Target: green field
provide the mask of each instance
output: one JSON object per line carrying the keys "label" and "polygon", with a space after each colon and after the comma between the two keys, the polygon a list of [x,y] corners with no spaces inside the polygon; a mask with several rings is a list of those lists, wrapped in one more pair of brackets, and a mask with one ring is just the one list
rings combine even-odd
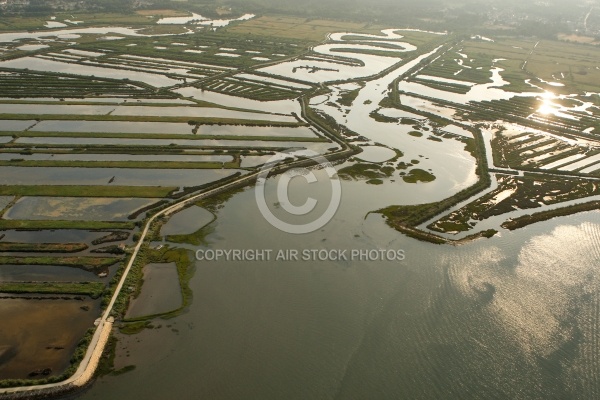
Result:
{"label": "green field", "polygon": [[31,294],[52,294],[63,295],[67,294],[72,295],[88,295],[93,298],[97,298],[101,296],[105,288],[105,284],[98,282],[82,282],[78,283],[74,282],[70,283],[54,282],[42,282],[38,283],[22,282],[13,282],[7,283],[0,283],[0,293]]}
{"label": "green field", "polygon": [[110,221],[106,222],[102,221],[71,221],[49,220],[0,220],[0,230],[6,230],[10,229],[25,230],[68,229],[97,230],[121,229],[130,230],[134,228],[135,224],[132,222],[114,222]]}
{"label": "green field", "polygon": [[[5,196],[13,195],[20,196],[41,196],[64,197],[123,197],[158,198],[167,197],[169,194],[178,189],[177,187],[155,187],[133,186],[79,186],[57,185],[35,185],[29,186],[13,185],[0,185],[0,195]],[[35,221],[39,222],[51,223],[53,221]]]}
{"label": "green field", "polygon": [[72,253],[85,250],[89,247],[84,243],[22,243],[0,242],[0,252],[32,252],[55,253]]}

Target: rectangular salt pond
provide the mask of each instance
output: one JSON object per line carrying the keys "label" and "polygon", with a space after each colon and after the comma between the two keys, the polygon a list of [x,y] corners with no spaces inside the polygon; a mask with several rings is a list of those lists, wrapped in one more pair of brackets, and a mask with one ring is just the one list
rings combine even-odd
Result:
{"label": "rectangular salt pond", "polygon": [[[138,103],[167,104],[181,105],[184,104],[195,105],[196,103],[192,101],[181,99],[141,99],[126,97],[98,97],[92,98],[88,97],[82,98],[62,98],[40,97],[12,98],[0,97],[0,101],[18,101],[20,104],[30,102],[63,102],[61,101],[69,102],[92,103],[112,103],[125,105]],[[32,124],[36,122],[33,120]],[[4,121],[0,121],[1,124]]]}
{"label": "rectangular salt pond", "polygon": [[299,101],[295,100],[262,101],[256,100],[246,99],[234,96],[191,87],[176,89],[175,92],[187,97],[192,97],[196,99],[213,103],[229,107],[243,108],[244,109],[278,113],[285,114],[290,114],[294,111],[297,115],[301,115],[301,109]]}
{"label": "rectangular salt pond", "polygon": [[471,87],[475,85],[476,83],[451,79],[434,76],[426,75],[418,75],[417,78],[430,81],[458,85]]}
{"label": "rectangular salt pond", "polygon": [[97,52],[87,51],[72,49],[66,49],[68,50],[63,50],[63,52],[80,56],[89,57],[98,57],[106,55],[105,53]]}
{"label": "rectangular salt pond", "polygon": [[49,121],[43,121],[30,130],[33,132],[83,132],[83,135],[95,133],[132,133],[177,134],[192,134],[193,127],[185,123],[149,122],[106,121],[71,121],[51,120]]}
{"label": "rectangular salt pond", "polygon": [[161,236],[179,235],[184,235],[191,234],[197,231],[214,220],[215,216],[209,211],[203,208],[196,206],[191,206],[180,211],[172,215],[166,223],[162,227],[160,233]]}
{"label": "rectangular salt pond", "polygon": [[599,163],[592,165],[578,172],[585,173],[591,173],[595,171],[600,169],[600,163]]}
{"label": "rectangular salt pond", "polygon": [[310,89],[311,87],[307,85],[275,78],[258,75],[246,74],[239,74],[233,76],[236,78],[241,78],[251,80],[264,82],[268,83],[272,83],[281,86],[302,89]]}
{"label": "rectangular salt pond", "polygon": [[233,161],[233,156],[227,155],[194,155],[190,154],[186,155],[154,154],[59,154],[36,153],[30,155],[26,155],[11,153],[0,153],[0,160],[10,160],[14,159],[52,161],[155,161],[178,162],[219,162],[224,163]]}
{"label": "rectangular salt pond", "polygon": [[157,199],[131,198],[96,198],[74,197],[22,197],[4,214],[3,218],[10,220],[61,220],[84,221],[126,221],[130,215],[139,209],[155,203]]}
{"label": "rectangular salt pond", "polygon": [[0,131],[23,131],[37,123],[33,120],[0,120]]}
{"label": "rectangular salt pond", "polygon": [[[92,133],[156,134],[192,134],[193,127],[186,123],[150,122],[104,121],[66,121],[56,120],[54,121],[43,121],[28,131],[31,132],[81,132],[83,136],[93,136]],[[196,136],[208,135],[255,136],[278,137],[296,137],[311,138],[317,135],[307,127],[272,127],[225,125],[200,125]]]}
{"label": "rectangular salt pond", "polygon": [[[121,55],[118,57],[122,58],[147,61],[161,65],[170,65],[185,66],[195,68],[201,68],[203,67],[218,70],[234,70],[235,68],[231,67],[211,65],[209,64],[195,63],[168,59],[162,58],[148,57],[132,55]],[[196,46],[202,48],[207,48],[207,46]]]}
{"label": "rectangular salt pond", "polygon": [[255,127],[232,125],[201,125],[197,133],[200,136],[204,135],[235,136],[254,136],[277,137],[288,137],[311,138],[317,137],[316,133],[307,127]]}
{"label": "rectangular salt pond", "polygon": [[[51,104],[47,105],[33,104],[0,104],[0,114],[34,114],[39,115],[43,114],[62,115],[106,115],[116,108],[115,106],[93,105],[69,105]],[[0,126],[4,125],[0,121]]]}
{"label": "rectangular salt pond", "polygon": [[561,170],[568,171],[573,171],[580,168],[585,167],[597,162],[600,162],[600,154],[589,157],[587,157],[581,160],[568,165],[561,168]]}
{"label": "rectangular salt pond", "polygon": [[6,236],[2,239],[6,242],[31,243],[84,243],[91,244],[92,241],[107,235],[107,232],[83,230],[75,229],[62,229],[58,230],[42,230],[32,231],[10,230],[2,231]]}
{"label": "rectangular salt pond", "polygon": [[75,282],[98,281],[102,281],[96,274],[77,268],[61,266],[45,265],[0,265],[0,281],[3,282],[57,282]]}
{"label": "rectangular salt pond", "polygon": [[30,57],[22,58],[0,62],[0,67],[6,68],[27,69],[37,71],[63,73],[88,76],[102,77],[116,79],[129,79],[133,81],[140,81],[158,87],[165,87],[174,85],[181,82],[161,75],[141,72],[82,65]]}
{"label": "rectangular salt pond", "polygon": [[123,106],[116,109],[111,115],[120,116],[173,116],[188,117],[192,118],[195,117],[199,118],[203,117],[237,119],[259,120],[283,122],[298,122],[294,117],[261,113],[245,112],[221,108],[199,107],[165,107],[158,109],[154,107],[140,106]]}
{"label": "rectangular salt pond", "polygon": [[233,169],[148,169],[106,168],[30,167],[0,167],[0,185],[108,185],[119,186],[153,186],[176,187],[186,187],[202,185],[230,176],[237,172],[247,173],[246,172]]}
{"label": "rectangular salt pond", "polygon": [[[240,167],[243,168],[253,168],[264,164],[273,158],[273,156],[271,155],[263,155],[261,156],[242,156],[241,158],[241,162]],[[287,158],[292,158],[291,156]]]}
{"label": "rectangular salt pond", "polygon": [[177,267],[175,263],[154,263],[144,266],[143,271],[143,284],[139,296],[132,300],[129,308],[126,314],[126,318],[135,318],[169,312],[178,309],[182,304],[182,297]]}
{"label": "rectangular salt pond", "polygon": [[[81,300],[74,299],[70,296],[57,299],[58,296],[39,296],[43,297],[55,297],[55,299],[31,300],[24,298],[4,298],[0,303],[0,319],[3,323],[0,333],[0,339],[3,349],[14,355],[4,360],[0,372],[0,380],[16,378],[20,379],[28,376],[31,371],[39,366],[52,369],[55,375],[60,374],[68,368],[71,364],[70,360],[79,342],[89,328],[93,326],[94,321],[100,314],[100,299],[94,300],[86,296]],[[60,346],[63,350],[47,350],[47,346]],[[89,311],[83,311],[81,307],[85,307]]]}
{"label": "rectangular salt pond", "polygon": [[105,145],[128,146],[167,146],[171,145],[201,147],[241,147],[250,149],[254,148],[258,149],[263,148],[306,148],[321,154],[327,153],[330,148],[338,149],[340,147],[336,143],[326,142],[275,141],[230,140],[202,139],[195,140],[193,139],[134,139],[126,138],[122,139],[108,138],[81,138],[59,137],[25,137],[17,140],[17,143],[29,144],[74,145]]}

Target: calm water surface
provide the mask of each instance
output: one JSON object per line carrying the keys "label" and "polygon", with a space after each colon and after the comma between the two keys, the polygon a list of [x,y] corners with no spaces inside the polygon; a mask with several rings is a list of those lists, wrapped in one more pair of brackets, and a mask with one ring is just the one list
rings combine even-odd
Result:
{"label": "calm water surface", "polygon": [[[191,284],[195,300],[187,313],[175,319],[161,322],[163,328],[144,331],[137,340],[124,339],[128,349],[117,354],[118,365],[136,364],[136,370],[120,376],[101,378],[80,399],[129,398],[285,399],[542,398],[594,398],[600,395],[600,370],[598,362],[598,265],[600,261],[600,225],[597,211],[549,221],[514,232],[502,231],[500,236],[457,247],[431,245],[408,238],[387,227],[378,214],[364,215],[396,199],[398,203],[433,201],[443,196],[427,189],[430,184],[369,186],[363,183],[343,181],[342,204],[334,220],[320,230],[306,235],[285,235],[269,225],[256,209],[253,189],[236,194],[220,211],[209,239],[211,249],[404,249],[405,261],[245,262],[198,262]],[[289,197],[301,204],[308,196],[327,197],[328,188],[307,189],[292,183]],[[272,187],[266,196],[272,201]]]}

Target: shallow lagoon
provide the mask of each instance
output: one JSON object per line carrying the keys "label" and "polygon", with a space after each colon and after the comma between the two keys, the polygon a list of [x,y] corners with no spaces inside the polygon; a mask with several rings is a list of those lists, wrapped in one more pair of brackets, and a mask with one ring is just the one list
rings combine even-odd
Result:
{"label": "shallow lagoon", "polygon": [[214,220],[214,215],[206,209],[196,206],[192,206],[178,212],[170,217],[167,223],[162,226],[160,233],[162,236],[177,235],[185,235],[194,233],[202,227]]}
{"label": "shallow lagoon", "polygon": [[5,131],[22,131],[36,124],[36,120],[0,120],[0,130]]}
{"label": "shallow lagoon", "polygon": [[[300,236],[281,233],[267,223],[256,208],[252,189],[235,195],[219,213],[215,232],[208,237],[211,249],[404,249],[407,260],[399,262],[364,261],[314,262],[199,262],[191,286],[196,296],[189,312],[169,322],[178,332],[166,329],[148,330],[139,335],[140,342],[128,342],[128,363],[136,363],[137,369],[125,376],[101,378],[82,398],[99,399],[118,394],[156,399],[172,396],[192,396],[219,399],[243,399],[370,398],[375,391],[383,398],[503,398],[522,395],[535,399],[562,392],[567,397],[591,398],[600,390],[594,378],[582,380],[582,385],[556,387],[556,383],[566,382],[582,373],[597,376],[596,364],[585,355],[598,350],[594,332],[600,319],[594,308],[598,295],[593,288],[599,277],[594,265],[600,254],[599,248],[600,228],[591,213],[546,222],[514,232],[502,231],[501,236],[457,247],[432,245],[408,238],[388,228],[378,215],[364,216],[371,209],[389,204],[391,193],[362,183],[343,182],[342,204],[334,220],[317,232]],[[440,194],[424,192],[428,184],[418,185],[398,184],[394,202],[434,201]],[[574,352],[562,352],[576,334],[578,338]],[[550,354],[558,357],[540,365],[536,360]],[[302,194],[292,189],[292,199],[301,200]],[[574,303],[582,305],[576,314],[570,309]]]}
{"label": "shallow lagoon", "polygon": [[10,153],[0,153],[0,160],[10,160],[16,158],[27,160],[60,161],[140,161],[175,162],[219,162],[224,163],[233,161],[233,156],[227,155],[195,155],[191,154],[187,155],[151,154],[146,155],[134,154],[55,154],[37,153],[30,155],[25,155]]}
{"label": "shallow lagoon", "polygon": [[234,174],[238,170],[230,169],[214,170],[208,169],[204,170],[186,169],[169,170],[165,169],[137,169],[115,168],[70,168],[56,167],[52,168],[32,167],[0,167],[0,184],[7,185],[107,185],[110,180],[114,179],[111,185],[116,186],[163,186],[168,187],[195,186],[205,184]]}
{"label": "shallow lagoon", "polygon": [[[0,300],[0,319],[4,321],[10,320],[12,324],[3,324],[3,328],[0,332],[0,341],[3,345],[2,350],[8,349],[14,356],[0,366],[0,379],[16,378],[25,380],[30,372],[51,367],[53,376],[62,373],[70,364],[71,357],[78,343],[99,314],[100,301],[87,298],[83,300],[63,299],[29,300],[22,298]],[[88,312],[81,309],[85,306],[89,307]]]}
{"label": "shallow lagoon", "polygon": [[[182,134],[191,135],[194,128],[187,123],[155,122],[106,121],[70,121],[50,120],[41,122],[28,131],[33,132],[81,132],[83,137],[94,133],[163,134]],[[199,138],[203,135],[230,136],[261,136],[310,138],[317,136],[312,130],[306,127],[267,127],[222,125],[201,125],[196,134]]]}
{"label": "shallow lagoon", "polygon": [[22,197],[5,213],[3,217],[10,220],[59,220],[90,221],[127,221],[129,216],[137,210],[144,207],[155,203],[157,199],[151,199],[131,198],[125,199],[103,198],[91,198],[49,197]]}
{"label": "shallow lagoon", "polygon": [[179,146],[200,147],[204,146],[209,147],[242,147],[248,149],[275,148],[281,149],[294,148],[307,148],[319,153],[324,153],[331,149],[338,149],[339,145],[327,142],[309,142],[295,141],[291,142],[285,141],[241,140],[194,139],[187,140],[181,139],[131,139],[97,138],[79,138],[57,137],[26,137],[17,139],[16,143],[31,144],[79,145],[110,145],[133,146],[168,146],[172,144]]}
{"label": "shallow lagoon", "polygon": [[62,229],[60,230],[45,230],[31,231],[11,230],[3,231],[4,236],[3,241],[9,242],[32,243],[89,243],[108,234],[106,232],[102,232],[70,229]]}
{"label": "shallow lagoon", "polygon": [[133,81],[140,81],[154,86],[161,87],[171,86],[181,82],[161,75],[143,72],[106,68],[69,63],[32,57],[25,57],[23,58],[0,62],[0,67],[9,68],[18,68],[23,69],[27,68],[31,70],[38,71],[53,72],[88,76],[93,75],[99,77],[118,79],[129,79]]}
{"label": "shallow lagoon", "polygon": [[178,273],[176,263],[168,263],[164,264],[152,263],[143,267],[143,277],[144,283],[140,295],[131,301],[129,308],[126,314],[126,318],[135,318],[169,312],[181,307],[182,299]]}
{"label": "shallow lagoon", "polygon": [[35,265],[0,265],[0,281],[7,282],[72,282],[95,281],[102,281],[96,274],[80,269],[71,267],[59,266]]}

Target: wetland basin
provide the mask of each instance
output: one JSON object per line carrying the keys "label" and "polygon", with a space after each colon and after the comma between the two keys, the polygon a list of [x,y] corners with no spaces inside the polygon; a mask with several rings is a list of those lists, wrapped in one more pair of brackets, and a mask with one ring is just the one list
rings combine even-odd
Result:
{"label": "wetland basin", "polygon": [[162,236],[177,235],[185,235],[193,233],[214,220],[214,215],[209,211],[201,207],[196,206],[192,206],[178,212],[169,218],[169,220],[162,227],[160,233]]}
{"label": "wetland basin", "polygon": [[[81,132],[83,136],[90,136],[94,133],[129,133],[176,134],[184,134],[191,135],[194,127],[186,123],[152,122],[95,121],[55,121],[42,121],[29,131],[34,132]],[[224,135],[239,136],[312,137],[316,136],[314,132],[306,127],[267,127],[200,125],[197,135],[213,135],[220,136]],[[251,114],[255,115],[263,115],[265,119],[270,119],[271,115],[265,114]]]}
{"label": "wetland basin", "polygon": [[0,120],[0,131],[22,131],[26,130],[36,124],[37,121],[33,120]]}
{"label": "wetland basin", "polygon": [[[135,71],[122,70],[114,68],[109,68],[92,66],[69,63],[33,57],[24,57],[22,58],[0,62],[0,66],[4,68],[9,68],[28,69],[36,71],[62,73],[78,75],[93,76],[115,79],[129,79],[133,81],[140,81],[155,86],[160,87],[173,86],[181,81],[157,74]],[[2,36],[0,34],[0,42]]]}
{"label": "wetland basin", "polygon": [[0,282],[70,282],[91,281],[101,281],[104,279],[95,274],[78,268],[62,266],[40,265],[0,265]]}
{"label": "wetland basin", "polygon": [[331,149],[339,149],[338,143],[324,142],[282,141],[244,140],[195,139],[142,139],[86,138],[52,137],[25,137],[17,140],[18,143],[29,144],[47,144],[70,145],[106,145],[157,146],[166,146],[173,145],[185,147],[242,147],[246,149],[277,148],[277,149],[306,148],[321,154],[328,152]]}
{"label": "wetland basin", "polygon": [[[48,368],[52,369],[51,376],[61,374],[70,364],[70,359],[78,343],[100,313],[100,300],[93,300],[86,296],[83,300],[68,299],[62,299],[57,296],[33,295],[44,300],[28,299],[20,296],[0,294],[0,319],[4,321],[10,320],[12,324],[2,324],[0,328],[0,344],[4,350],[4,356],[0,356],[0,379],[26,379],[31,372]],[[15,298],[5,298],[7,295]],[[88,311],[81,308],[86,307]]]}
{"label": "wetland basin", "polygon": [[[161,161],[184,162],[219,162],[224,163],[233,161],[233,156],[227,155],[205,155],[183,154],[178,155],[158,154],[101,154],[61,154],[36,153],[29,155],[19,155],[19,158],[25,160],[65,161]],[[0,153],[0,160],[11,160],[15,158],[15,153]]]}
{"label": "wetland basin", "polygon": [[[55,167],[51,168],[35,167],[0,167],[0,184],[7,185],[107,185],[112,180],[111,184],[115,186],[164,186],[168,187],[179,186],[195,186],[205,184],[231,175],[238,171],[233,169],[221,170],[215,170],[207,169],[203,170],[189,169],[168,170],[164,169],[137,169],[115,168],[77,168]],[[239,171],[244,173],[247,171]]]}
{"label": "wetland basin", "polygon": [[141,292],[138,297],[132,300],[129,308],[126,314],[125,318],[137,318],[169,312],[181,307],[183,301],[180,288],[179,278],[176,265],[175,263],[152,263],[143,267],[143,277],[144,283]]}
{"label": "wetland basin", "polygon": [[107,235],[109,233],[102,231],[93,231],[70,229],[62,229],[58,230],[43,230],[31,231],[11,230],[1,231],[5,235],[2,240],[6,242],[33,243],[90,243],[94,240]]}
{"label": "wetland basin", "polygon": [[21,197],[4,215],[4,219],[27,220],[65,220],[84,221],[127,221],[129,216],[137,210],[155,203],[156,199],[131,198],[121,199],[108,198],[62,197]]}

